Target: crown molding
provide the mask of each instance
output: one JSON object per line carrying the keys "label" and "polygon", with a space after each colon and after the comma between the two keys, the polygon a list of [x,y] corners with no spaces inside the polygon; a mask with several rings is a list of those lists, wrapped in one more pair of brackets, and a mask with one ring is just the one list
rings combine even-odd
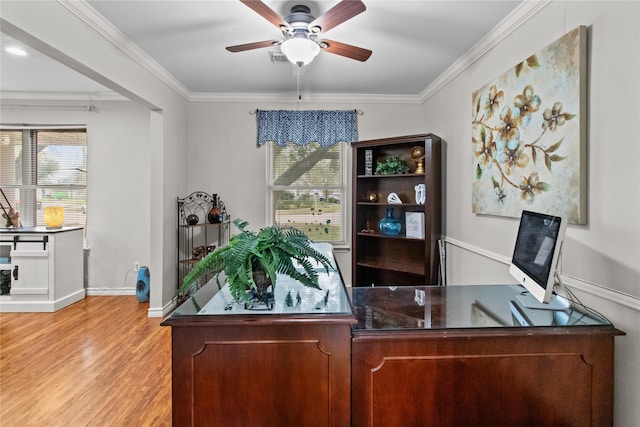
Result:
{"label": "crown molding", "polygon": [[104,38],[156,77],[187,101],[192,93],[171,74],[139,47],[128,39],[123,33],[101,15],[91,6],[84,0],[80,1],[74,0],[56,0],[62,5],[84,22]]}
{"label": "crown molding", "polygon": [[392,104],[414,104],[419,105],[422,101],[418,96],[412,95],[378,95],[356,94],[315,94],[303,95],[303,99],[298,99],[295,93],[286,94],[280,93],[248,93],[244,94],[236,93],[193,93],[188,100],[191,102],[246,102],[250,103],[263,102],[302,103],[349,103]]}
{"label": "crown molding", "polygon": [[515,9],[468,51],[463,55],[448,68],[426,88],[422,91],[419,97],[422,103],[426,101],[482,57],[490,51],[503,40],[517,29],[554,0],[525,0]]}

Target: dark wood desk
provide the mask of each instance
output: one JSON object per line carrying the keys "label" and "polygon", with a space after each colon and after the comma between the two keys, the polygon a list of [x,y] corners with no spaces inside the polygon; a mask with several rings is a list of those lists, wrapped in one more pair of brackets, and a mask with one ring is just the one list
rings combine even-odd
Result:
{"label": "dark wood desk", "polygon": [[603,318],[576,311],[552,312],[526,309],[518,303],[517,296],[524,289],[516,286],[451,286],[439,287],[353,288],[352,298],[359,322],[352,330],[352,426],[609,426],[613,425],[613,396],[614,336],[623,334]]}
{"label": "dark wood desk", "polygon": [[287,308],[284,303],[288,287],[278,284],[275,310],[249,313],[222,291],[215,294],[214,284],[207,285],[162,323],[172,327],[173,426],[325,426],[329,427],[368,426],[400,427],[421,426],[613,426],[613,399],[614,337],[624,334],[600,316],[572,309],[556,312],[525,309],[516,299],[523,289],[517,286],[382,287],[345,289],[337,271],[320,285],[331,292],[328,304],[323,304],[323,292],[301,288],[304,304]]}
{"label": "dark wood desk", "polygon": [[[330,276],[320,273],[321,291],[287,283],[279,278],[275,298],[276,305],[272,311],[262,310],[252,311],[233,301],[226,288],[214,295],[213,283],[208,285],[183,304],[162,324],[172,326],[172,401],[174,426],[348,426],[350,422],[350,356],[351,326],[355,321],[347,292],[338,272],[332,272]],[[292,288],[293,308],[285,305],[288,288]],[[295,303],[298,290],[301,295],[301,304]],[[326,291],[330,292],[325,302]]]}

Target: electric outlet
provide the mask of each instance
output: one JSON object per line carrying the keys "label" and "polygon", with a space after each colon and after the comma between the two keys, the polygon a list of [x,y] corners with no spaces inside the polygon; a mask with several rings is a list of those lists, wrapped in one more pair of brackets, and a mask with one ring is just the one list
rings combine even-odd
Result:
{"label": "electric outlet", "polygon": [[140,269],[140,262],[136,261],[134,261],[133,264],[133,271],[136,272]]}

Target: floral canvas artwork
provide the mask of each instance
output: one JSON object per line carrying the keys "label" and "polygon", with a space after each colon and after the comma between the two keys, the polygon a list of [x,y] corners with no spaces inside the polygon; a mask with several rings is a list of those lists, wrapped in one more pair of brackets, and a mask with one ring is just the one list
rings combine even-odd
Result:
{"label": "floral canvas artwork", "polygon": [[475,91],[472,96],[472,124],[473,172],[472,209],[474,213],[515,217],[519,217],[523,209],[549,213],[566,217],[570,224],[586,224],[586,26],[580,26],[566,34],[560,39],[527,58],[494,80]]}

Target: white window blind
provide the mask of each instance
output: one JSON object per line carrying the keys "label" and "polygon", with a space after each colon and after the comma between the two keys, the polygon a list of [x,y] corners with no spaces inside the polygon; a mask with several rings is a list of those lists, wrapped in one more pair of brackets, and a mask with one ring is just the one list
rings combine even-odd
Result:
{"label": "white window blind", "polygon": [[274,220],[277,225],[290,225],[303,230],[313,241],[326,241],[339,244],[345,243],[344,216],[345,218],[344,155],[346,144],[338,144],[324,148],[315,143],[304,146],[291,144],[284,146],[269,144],[271,153],[270,194]]}

